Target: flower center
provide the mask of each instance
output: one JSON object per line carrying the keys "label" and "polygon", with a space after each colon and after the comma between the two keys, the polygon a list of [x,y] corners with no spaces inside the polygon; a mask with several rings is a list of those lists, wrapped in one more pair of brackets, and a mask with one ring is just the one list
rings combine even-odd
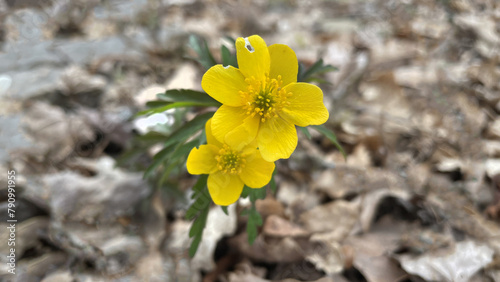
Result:
{"label": "flower center", "polygon": [[224,144],[223,148],[219,150],[218,156],[217,154],[216,158],[217,164],[217,168],[224,173],[239,174],[245,166],[246,160],[237,152],[232,150],[228,145]]}
{"label": "flower center", "polygon": [[276,117],[283,107],[290,103],[285,100],[293,94],[290,92],[286,92],[282,87],[282,79],[280,75],[275,79],[270,79],[267,75],[264,81],[255,80],[255,77],[246,78],[245,81],[248,84],[246,92],[242,91],[238,92],[245,102],[243,107],[247,111],[247,115],[251,115],[253,117],[256,115],[260,115],[262,123],[270,119]]}

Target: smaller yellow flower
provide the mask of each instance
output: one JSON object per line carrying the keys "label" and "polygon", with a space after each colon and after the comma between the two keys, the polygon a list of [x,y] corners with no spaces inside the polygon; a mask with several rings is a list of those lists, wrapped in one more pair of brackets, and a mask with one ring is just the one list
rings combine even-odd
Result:
{"label": "smaller yellow flower", "polygon": [[193,148],[190,153],[187,160],[187,169],[190,174],[209,174],[207,184],[209,192],[215,204],[225,206],[232,204],[238,200],[245,184],[251,188],[260,188],[267,184],[271,179],[275,166],[273,162],[265,161],[262,157],[255,142],[239,150],[224,143],[219,142],[212,134],[211,125],[211,120],[206,123],[205,130],[206,128],[207,145],[202,145],[198,148]]}

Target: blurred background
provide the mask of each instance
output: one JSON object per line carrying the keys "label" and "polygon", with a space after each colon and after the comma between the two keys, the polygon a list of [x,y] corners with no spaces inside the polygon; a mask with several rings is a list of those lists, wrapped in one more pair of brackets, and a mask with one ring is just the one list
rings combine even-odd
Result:
{"label": "blurred background", "polygon": [[[0,276],[2,281],[358,281],[500,281],[500,3],[494,0],[316,1],[142,0],[118,1],[48,0],[0,0]],[[243,201],[229,207],[229,216],[218,207],[211,208],[202,244],[193,260],[188,256],[190,222],[184,219],[190,189],[196,180],[180,166],[167,184],[157,189],[152,181],[143,180],[142,175],[158,148],[153,146],[132,158],[123,157],[137,145],[135,137],[153,130],[168,132],[175,118],[191,119],[198,110],[157,115],[151,118],[134,118],[134,114],[166,89],[187,88],[199,90],[204,68],[189,58],[194,54],[187,46],[191,33],[205,38],[216,55],[222,43],[231,48],[224,36],[238,37],[259,34],[270,45],[276,43],[288,44],[306,66],[321,58],[339,70],[323,75],[326,82],[320,84],[331,117],[326,126],[334,131],[347,153],[346,161],[329,140],[314,132],[309,140],[299,131],[299,145],[290,159],[278,161],[277,192],[256,203],[265,221],[253,246],[248,245],[245,229],[246,217],[237,214],[250,203]],[[16,171],[16,276],[7,273],[7,172]]]}

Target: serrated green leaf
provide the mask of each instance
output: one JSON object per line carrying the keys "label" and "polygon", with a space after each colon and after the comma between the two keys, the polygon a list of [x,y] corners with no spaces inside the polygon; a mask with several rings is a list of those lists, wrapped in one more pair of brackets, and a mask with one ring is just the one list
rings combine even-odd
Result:
{"label": "serrated green leaf", "polygon": [[156,108],[165,106],[171,104],[172,102],[165,101],[161,101],[155,100],[156,101],[152,101],[146,102],[146,107],[151,108]]}
{"label": "serrated green leaf", "polygon": [[321,133],[331,141],[342,154],[342,156],[343,154],[345,161],[347,157],[345,152],[344,150],[338,141],[335,135],[332,131],[328,129],[323,125],[313,125],[311,127]]}
{"label": "serrated green leaf", "polygon": [[332,71],[339,70],[335,67],[330,65],[324,65],[322,59],[317,60],[312,66],[307,69],[305,67],[302,63],[299,63],[299,70],[297,80],[299,82],[306,82],[320,79],[316,77],[313,76],[317,75]]}
{"label": "serrated green leaf", "polygon": [[141,111],[136,114],[136,116],[149,115],[157,113],[161,113],[166,111],[170,109],[184,107],[210,107],[214,106],[217,107],[221,105],[220,103],[216,102],[209,103],[193,102],[172,102],[174,103],[169,103],[166,105],[156,108],[149,109]]}
{"label": "serrated green leaf", "polygon": [[258,233],[257,227],[254,222],[249,219],[248,223],[247,221],[247,226],[246,230],[248,238],[248,242],[251,246],[257,237]]}
{"label": "serrated green leaf", "polygon": [[254,202],[258,199],[264,199],[266,196],[266,187],[262,187],[264,188],[249,188],[251,189],[249,194],[251,203],[252,202]]}
{"label": "serrated green leaf", "polygon": [[195,59],[207,70],[211,67],[217,64],[210,51],[206,42],[206,40],[199,36],[193,35],[192,34],[189,38],[189,42],[188,44],[190,48],[191,48],[197,53],[198,57],[198,58]]}
{"label": "serrated green leaf", "polygon": [[309,132],[307,127],[299,127],[299,128],[306,137],[310,140],[311,140],[312,136],[311,138],[310,132]]}
{"label": "serrated green leaf", "polygon": [[136,139],[137,140],[140,142],[152,145],[153,144],[165,141],[167,139],[168,135],[155,131],[151,131],[143,135],[137,136]]}
{"label": "serrated green leaf", "polygon": [[223,45],[221,46],[221,50],[222,64],[225,66],[232,66],[236,68],[238,67],[236,55],[231,53],[229,49],[225,46]]}
{"label": "serrated green leaf", "polygon": [[[163,149],[153,157],[153,162],[147,169],[144,174],[143,178],[149,178],[158,167],[169,158],[170,154],[174,152],[175,146],[176,144],[184,142],[195,133],[204,127],[207,120],[213,116],[214,112],[210,112],[198,116],[181,127],[175,131],[168,137],[166,138],[167,140],[164,144],[164,149]],[[183,154],[188,154],[184,152],[186,152],[191,144],[185,146],[179,151],[177,153],[179,156]],[[167,171],[167,172],[171,172],[172,166],[171,164]],[[165,173],[163,175],[162,179],[165,179]],[[163,141],[165,138],[163,135]]]}
{"label": "serrated green leaf", "polygon": [[202,128],[202,130],[199,136],[198,141],[198,145],[202,145],[207,143],[205,128]]}
{"label": "serrated green leaf", "polygon": [[201,175],[198,180],[193,187],[193,192],[192,199],[196,200],[190,205],[190,206],[186,212],[186,219],[190,220],[196,216],[199,211],[204,209],[210,205],[211,199],[207,189],[207,183],[208,175]]}
{"label": "serrated green leaf", "polygon": [[197,181],[193,187],[192,188],[194,192],[198,192],[198,193],[202,191],[205,186],[207,185],[208,175],[209,174],[204,174],[199,176]]}
{"label": "serrated green leaf", "polygon": [[197,116],[193,119],[172,133],[168,138],[164,145],[165,146],[169,146],[173,144],[183,142],[193,135],[195,133],[204,127],[206,122],[213,116],[214,112],[208,112]]}
{"label": "serrated green leaf", "polygon": [[209,207],[208,205],[205,209],[201,210],[199,216],[194,220],[189,232],[189,236],[190,238],[198,234],[202,233],[205,226],[208,213],[209,209]]}
{"label": "serrated green leaf", "polygon": [[169,156],[172,152],[173,146],[168,146],[164,148],[153,157],[153,161],[151,165],[147,168],[143,175],[143,179],[149,178],[160,165],[167,160]]}
{"label": "serrated green leaf", "polygon": [[[157,186],[159,188],[165,183],[170,175],[174,169],[178,168],[179,164],[178,160],[177,162],[169,162],[169,164],[163,171],[162,175],[158,181]],[[167,164],[167,162],[164,163]]]}
{"label": "serrated green leaf", "polygon": [[248,197],[250,193],[252,188],[248,187],[249,186],[244,185],[244,187],[240,196],[242,198],[246,198]]}
{"label": "serrated green leaf", "polygon": [[194,147],[198,146],[199,140],[197,139],[195,139],[191,141],[181,145],[177,147],[173,153],[172,152],[171,159],[173,161],[183,158],[184,160],[187,159],[187,156]]}
{"label": "serrated green leaf", "polygon": [[192,259],[196,253],[202,238],[202,236],[198,236],[194,237],[192,242],[191,243],[189,250],[189,255]]}
{"label": "serrated green leaf", "polygon": [[228,212],[228,207],[226,206],[220,206],[223,212],[227,215],[229,215]]}
{"label": "serrated green leaf", "polygon": [[194,237],[190,247],[189,252],[190,257],[193,257],[195,255],[199,245],[202,239],[203,231],[206,225],[206,222],[209,210],[209,204],[207,207],[200,212],[200,214],[195,220],[192,224],[192,225],[189,232],[189,238]]}
{"label": "serrated green leaf", "polygon": [[201,210],[205,209],[205,208],[210,206],[211,200],[210,196],[207,190],[207,193],[203,192],[198,195],[197,196],[195,200],[191,205],[186,212],[186,219],[190,220],[193,219],[196,214]]}
{"label": "serrated green leaf", "polygon": [[157,98],[162,101],[169,102],[188,102],[211,103],[218,103],[217,101],[207,94],[208,93],[187,89],[172,89],[165,92],[166,93],[161,93],[157,94]]}
{"label": "serrated green leaf", "polygon": [[245,185],[242,192],[240,196],[241,198],[245,198],[250,197],[250,201],[253,202],[254,202],[258,199],[264,199],[266,196],[266,188],[265,186],[261,188],[251,188]]}
{"label": "serrated green leaf", "polygon": [[261,226],[263,222],[262,223],[262,218],[259,212],[256,209],[254,204],[248,212],[248,218],[246,232],[247,230],[248,241],[251,246],[257,237],[258,233],[258,226]]}

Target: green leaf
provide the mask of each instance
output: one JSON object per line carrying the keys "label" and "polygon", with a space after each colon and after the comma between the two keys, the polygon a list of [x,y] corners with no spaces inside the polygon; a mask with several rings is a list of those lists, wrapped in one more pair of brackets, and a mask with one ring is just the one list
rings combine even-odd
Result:
{"label": "green leaf", "polygon": [[223,212],[227,215],[229,215],[228,212],[228,207],[226,206],[220,206]]}
{"label": "green leaf", "polygon": [[264,199],[266,196],[266,187],[258,188],[251,188],[245,185],[242,192],[240,197],[245,198],[249,196],[250,196],[250,201],[254,202],[258,199]]}
{"label": "green leaf", "polygon": [[146,143],[152,145],[157,143],[162,142],[166,140],[168,136],[162,133],[155,131],[151,131],[143,135],[137,136],[136,139],[140,142]]}
{"label": "green leaf", "polygon": [[346,154],[344,150],[338,141],[335,135],[332,131],[328,129],[323,125],[312,125],[314,126],[310,126],[313,128],[324,135],[326,137],[335,145],[337,149],[341,152],[345,159],[347,158]]}
{"label": "green leaf", "polygon": [[246,198],[248,197],[250,193],[252,188],[249,187],[245,185],[240,196],[242,198]]}
{"label": "green leaf", "polygon": [[222,63],[224,66],[228,66],[230,65],[236,68],[238,67],[236,55],[231,53],[229,49],[226,46],[222,45],[221,47],[221,51]]}
{"label": "green leaf", "polygon": [[249,245],[250,244],[251,246],[257,237],[258,233],[258,226],[262,226],[263,221],[261,216],[259,212],[256,209],[254,203],[249,211],[247,212],[248,218],[246,230],[247,232]]}
{"label": "green leaf", "polygon": [[192,102],[174,102],[160,107],[141,111],[136,114],[136,116],[149,115],[157,113],[161,113],[166,111],[170,109],[182,107],[209,107],[214,106],[216,107],[222,105],[218,102],[214,103],[210,103]]}
{"label": "green leaf", "polygon": [[328,72],[338,70],[337,68],[330,65],[324,65],[322,59],[320,59],[314,63],[310,68],[306,70],[304,65],[301,63],[299,63],[299,70],[297,80],[299,82],[304,82],[311,81],[318,78],[312,76],[317,75]]}
{"label": "green leaf", "polygon": [[309,132],[307,127],[299,127],[299,128],[308,139],[311,140],[312,136],[311,138],[310,132]]}
{"label": "green leaf", "polygon": [[202,233],[203,229],[205,226],[209,208],[208,207],[200,211],[200,215],[195,219],[190,229],[189,233],[189,237],[192,237],[198,234]]}
{"label": "green leaf", "polygon": [[189,250],[189,255],[192,259],[196,253],[202,238],[202,236],[198,236],[194,237],[192,242],[191,243]]}
{"label": "green leaf", "polygon": [[187,107],[197,106],[198,107],[208,107],[212,106],[219,107],[222,105],[220,103],[204,92],[197,91],[186,89],[172,89],[165,92],[157,94],[158,100],[149,102],[146,104],[152,108],[138,112],[136,116],[148,115],[156,113],[160,113],[174,108]]}
{"label": "green leaf", "polygon": [[187,89],[172,89],[168,90],[164,93],[157,94],[157,99],[168,102],[185,102],[210,103],[218,103],[217,101],[207,94],[208,93]]}
{"label": "green leaf", "polygon": [[202,128],[202,130],[199,136],[198,141],[198,145],[202,145],[207,143],[205,128]]}
{"label": "green leaf", "polygon": [[193,223],[190,230],[189,235],[189,237],[194,237],[189,249],[189,253],[190,257],[194,257],[201,241],[202,240],[203,230],[205,227],[209,209],[208,205],[204,210],[202,210],[200,214]]}
{"label": "green leaf", "polygon": [[150,177],[161,164],[167,160],[169,156],[172,151],[172,146],[167,146],[164,148],[153,157],[153,161],[151,165],[148,167],[144,173],[143,178],[145,179]]}
{"label": "green leaf", "polygon": [[151,108],[155,108],[165,106],[170,104],[173,102],[163,101],[153,100],[155,101],[150,101],[146,103],[146,107]]}
{"label": "green leaf", "polygon": [[[180,162],[178,161],[170,162],[170,157],[169,159],[169,164],[163,171],[162,175],[158,181],[157,186],[159,189],[165,183],[173,170],[178,168]],[[165,166],[167,163],[168,162],[165,162]]]}
{"label": "green leaf", "polygon": [[195,139],[187,143],[181,145],[177,147],[175,151],[172,153],[171,160],[174,161],[181,159],[187,159],[187,156],[194,147],[198,146],[199,140],[197,139]]}
{"label": "green leaf", "polygon": [[266,196],[266,188],[264,187],[262,188],[248,188],[251,190],[249,194],[251,203],[252,202],[254,202],[258,199],[264,199]]}
{"label": "green leaf", "polygon": [[204,174],[199,176],[198,180],[193,187],[192,186],[193,191],[197,192],[201,192],[206,185],[207,185],[208,175],[209,174]]}
{"label": "green leaf", "polygon": [[207,70],[211,67],[217,64],[215,60],[209,50],[208,47],[207,43],[205,39],[199,36],[193,35],[192,34],[189,38],[189,44],[188,42],[189,47],[195,51],[198,56],[198,58],[194,58]]}
{"label": "green leaf", "polygon": [[192,197],[195,201],[191,205],[186,212],[185,218],[189,220],[194,218],[199,211],[204,209],[210,205],[211,200],[210,196],[206,187],[207,183],[208,175],[201,175],[196,183],[193,187],[193,193]]}
{"label": "green leaf", "polygon": [[[193,188],[194,193],[193,194],[194,201],[186,212],[186,219],[190,220],[196,217],[191,227],[189,233],[189,237],[194,237],[190,247],[189,253],[192,258],[195,254],[200,243],[202,238],[203,230],[205,228],[211,201],[206,184],[207,183],[208,175],[201,175],[196,183]],[[197,213],[198,215],[196,218]]]}
{"label": "green leaf", "polygon": [[183,142],[186,140],[199,130],[203,128],[208,120],[213,116],[214,112],[208,112],[197,116],[193,119],[182,126],[171,134],[168,138],[164,145],[165,146],[169,146],[173,144]]}

